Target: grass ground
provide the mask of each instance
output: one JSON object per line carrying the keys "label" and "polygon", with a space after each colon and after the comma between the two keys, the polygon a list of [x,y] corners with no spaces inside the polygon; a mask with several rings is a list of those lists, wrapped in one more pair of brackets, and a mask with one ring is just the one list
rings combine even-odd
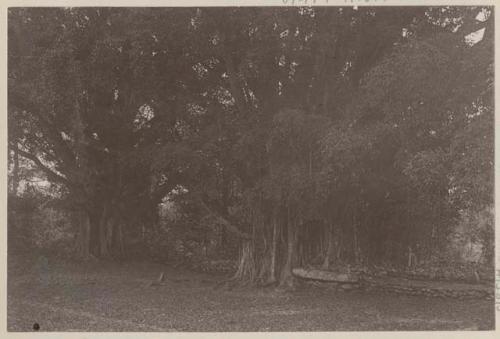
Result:
{"label": "grass ground", "polygon": [[[494,328],[494,302],[486,300],[457,300],[352,291],[344,292],[307,285],[292,292],[281,292],[271,288],[267,289],[243,288],[230,290],[213,288],[225,277],[191,272],[151,263],[100,263],[76,264],[9,257],[8,280],[8,331],[31,331],[34,323],[39,323],[41,331],[349,331],[402,330],[490,330]],[[148,286],[164,270],[166,282],[159,286]]]}

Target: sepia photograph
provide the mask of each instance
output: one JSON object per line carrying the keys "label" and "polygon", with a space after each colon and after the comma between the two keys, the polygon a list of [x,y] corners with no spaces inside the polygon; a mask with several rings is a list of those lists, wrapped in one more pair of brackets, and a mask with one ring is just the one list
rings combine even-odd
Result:
{"label": "sepia photograph", "polygon": [[6,331],[15,332],[142,332],[495,331],[495,275],[494,108],[494,6],[375,6],[369,5],[317,6],[289,1],[280,6],[220,7],[7,7],[6,171],[7,223]]}

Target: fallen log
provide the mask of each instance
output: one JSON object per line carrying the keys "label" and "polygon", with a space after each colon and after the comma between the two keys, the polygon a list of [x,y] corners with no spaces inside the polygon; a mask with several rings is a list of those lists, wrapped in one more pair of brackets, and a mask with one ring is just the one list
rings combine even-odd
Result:
{"label": "fallen log", "polygon": [[296,268],[292,270],[293,275],[299,278],[310,280],[315,280],[329,282],[345,283],[349,283],[353,284],[359,282],[359,276],[355,274],[340,273],[329,271],[313,269]]}

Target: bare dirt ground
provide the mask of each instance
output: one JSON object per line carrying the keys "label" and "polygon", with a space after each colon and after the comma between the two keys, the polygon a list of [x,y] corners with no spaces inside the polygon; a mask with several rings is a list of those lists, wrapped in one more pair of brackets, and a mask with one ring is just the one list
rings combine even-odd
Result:
{"label": "bare dirt ground", "polygon": [[[226,277],[192,272],[152,263],[67,263],[21,258],[16,258],[11,255],[9,259],[8,278],[8,331],[31,331],[35,322],[40,325],[40,331],[310,331],[435,330],[494,330],[494,301],[444,299],[358,291],[345,292],[327,288],[306,285],[292,292],[278,291],[274,289],[240,288],[230,290],[214,287]],[[161,271],[165,272],[165,283],[159,286],[149,286],[150,282],[156,279]]]}

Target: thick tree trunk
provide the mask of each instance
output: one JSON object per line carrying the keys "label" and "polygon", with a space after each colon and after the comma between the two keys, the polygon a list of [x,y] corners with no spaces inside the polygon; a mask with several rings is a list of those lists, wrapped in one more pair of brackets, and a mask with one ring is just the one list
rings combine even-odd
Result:
{"label": "thick tree trunk", "polygon": [[[100,258],[110,257],[113,249],[117,245],[121,253],[123,250],[123,245],[121,237],[121,230],[116,228],[112,213],[109,207],[105,207],[101,213],[93,212],[83,212],[82,214],[77,236],[77,255],[86,260],[91,257]],[[115,242],[112,238],[116,238]]]}
{"label": "thick tree trunk", "polygon": [[260,262],[259,281],[265,285],[273,284],[277,281],[276,276],[276,265],[277,249],[278,235],[277,224],[274,216],[271,222],[272,228],[270,234],[265,233],[268,238],[264,237],[264,243],[265,245],[261,261]]}
{"label": "thick tree trunk", "polygon": [[253,283],[256,277],[256,270],[254,256],[254,245],[252,240],[243,239],[240,253],[240,257],[237,271],[233,277],[233,279],[241,282],[248,283]]}
{"label": "thick tree trunk", "polygon": [[107,249],[110,255],[117,256],[122,256],[124,253],[124,247],[122,226],[121,219],[116,215],[118,215],[116,211],[111,211],[108,216],[106,224],[106,233]]}
{"label": "thick tree trunk", "polygon": [[293,274],[292,276],[293,263],[292,265],[295,250],[295,246],[293,237],[293,231],[290,226],[288,231],[291,235],[292,239],[289,238],[287,244],[287,252],[285,264],[282,270],[280,282],[280,286],[285,287],[293,287]]}

